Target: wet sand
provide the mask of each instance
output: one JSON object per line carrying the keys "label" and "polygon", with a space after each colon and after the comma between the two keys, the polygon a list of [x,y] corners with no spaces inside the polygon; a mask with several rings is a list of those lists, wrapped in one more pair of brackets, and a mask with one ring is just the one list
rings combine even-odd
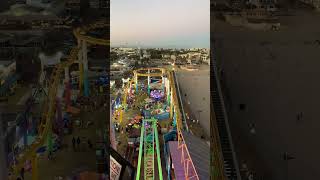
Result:
{"label": "wet sand", "polygon": [[[314,41],[320,38],[320,14],[308,13],[299,11],[293,16],[281,17],[281,23],[284,27],[278,32],[269,32],[255,31],[242,28],[233,27],[217,20],[213,29],[215,42],[214,56],[224,71],[222,79],[226,87],[230,106],[229,111],[229,121],[235,146],[240,162],[247,160],[251,162],[265,179],[282,180],[320,179],[318,160],[320,160],[320,144],[317,139],[320,135],[319,127],[320,87],[319,79],[320,75],[320,45]],[[282,158],[283,152],[287,152],[296,158],[287,163]],[[256,135],[250,134],[249,123],[255,123]],[[240,111],[238,106],[242,103],[246,105],[246,110]],[[298,112],[303,112],[302,120],[297,120]]]}

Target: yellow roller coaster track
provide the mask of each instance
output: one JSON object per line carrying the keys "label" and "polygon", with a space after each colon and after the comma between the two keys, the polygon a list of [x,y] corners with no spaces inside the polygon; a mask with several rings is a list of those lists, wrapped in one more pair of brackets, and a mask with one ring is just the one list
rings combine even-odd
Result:
{"label": "yellow roller coaster track", "polygon": [[37,149],[42,146],[47,138],[49,132],[51,131],[52,127],[52,118],[55,112],[55,99],[59,82],[59,78],[62,73],[63,72],[65,67],[69,66],[74,62],[77,57],[77,56],[79,49],[75,47],[71,49],[71,51],[67,61],[57,65],[56,66],[51,77],[50,86],[48,94],[47,104],[44,111],[43,111],[41,123],[38,131],[39,135],[33,144],[28,147],[22,155],[17,158],[18,163],[13,166],[13,171],[15,176],[18,176],[21,168],[24,167],[26,160],[30,160],[34,158],[35,158]]}
{"label": "yellow roller coaster track", "polygon": [[109,26],[109,24],[107,24],[103,21],[99,21],[97,22],[81,28],[77,28],[74,32],[74,34],[78,40],[82,40],[88,42],[90,44],[103,45],[105,46],[110,44],[110,41],[105,39],[97,38],[86,35],[86,33],[95,29],[100,28],[105,28]]}
{"label": "yellow roller coaster track", "polygon": [[[141,68],[133,71],[135,75],[136,74],[137,76],[148,77],[146,76],[155,77],[159,77],[164,75],[166,73],[164,73],[166,70],[162,68]],[[153,71],[151,70],[157,70],[162,72],[153,73],[143,72],[141,71],[149,71],[147,70]]]}
{"label": "yellow roller coaster track", "polygon": [[[17,164],[14,164],[12,168],[13,172],[13,177],[9,177],[15,179],[19,176],[20,169],[25,166],[24,165],[27,160],[32,160],[33,164],[32,179],[34,180],[38,179],[37,175],[38,175],[36,164],[37,160],[36,159],[36,150],[42,146],[48,138],[48,134],[52,131],[52,119],[55,113],[56,109],[55,107],[57,90],[60,82],[60,78],[64,71],[65,67],[71,66],[76,60],[78,56],[80,49],[77,47],[73,47],[66,61],[56,65],[53,72],[51,76],[50,85],[48,93],[48,98],[46,101],[40,124],[38,131],[39,134],[34,143],[25,149],[24,153],[20,155],[17,159]],[[85,27],[79,28],[73,31],[74,35],[77,39],[84,40],[92,44],[105,45],[109,45],[109,40],[94,38],[84,34],[89,31],[97,28],[101,28],[108,27],[108,25],[102,21],[99,21],[95,23]]]}

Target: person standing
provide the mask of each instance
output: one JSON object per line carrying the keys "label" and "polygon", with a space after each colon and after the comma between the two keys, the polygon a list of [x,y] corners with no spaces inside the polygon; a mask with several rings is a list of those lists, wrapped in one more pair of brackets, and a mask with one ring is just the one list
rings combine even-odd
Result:
{"label": "person standing", "polygon": [[76,141],[74,136],[72,139],[73,150],[75,151],[76,147]]}
{"label": "person standing", "polygon": [[78,149],[80,149],[80,145],[81,141],[79,137],[77,139],[77,145]]}
{"label": "person standing", "polygon": [[48,160],[52,160],[52,152],[50,151],[48,155]]}
{"label": "person standing", "polygon": [[91,139],[88,139],[88,143],[89,149],[92,149],[93,145],[90,140]]}

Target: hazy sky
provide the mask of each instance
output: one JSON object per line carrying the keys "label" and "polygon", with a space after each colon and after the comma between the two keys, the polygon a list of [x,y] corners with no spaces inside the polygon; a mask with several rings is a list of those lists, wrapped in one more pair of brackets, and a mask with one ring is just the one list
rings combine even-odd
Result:
{"label": "hazy sky", "polygon": [[111,46],[117,46],[121,45],[149,47],[189,48],[194,47],[210,47],[210,0],[111,0],[111,6],[110,4],[111,14],[110,22],[111,32]]}

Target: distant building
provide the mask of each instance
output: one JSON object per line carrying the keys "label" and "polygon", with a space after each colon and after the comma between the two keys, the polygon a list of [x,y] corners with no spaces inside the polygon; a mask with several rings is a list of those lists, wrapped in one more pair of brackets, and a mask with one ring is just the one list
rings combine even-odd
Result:
{"label": "distant building", "polygon": [[26,4],[30,6],[42,8],[50,8],[52,6],[51,1],[52,0],[26,0]]}
{"label": "distant building", "polygon": [[75,13],[79,14],[80,10],[80,0],[66,0],[65,5],[65,9],[67,12],[72,14]]}
{"label": "distant building", "polygon": [[299,0],[302,2],[310,5],[319,10],[320,8],[320,0]]}
{"label": "distant building", "polygon": [[152,56],[149,54],[143,54],[143,58],[150,58]]}
{"label": "distant building", "polygon": [[175,55],[171,55],[170,58],[175,61],[176,60],[176,56]]}
{"label": "distant building", "polygon": [[90,8],[97,9],[99,9],[99,6],[100,2],[99,4],[100,0],[90,0],[89,2]]}
{"label": "distant building", "polygon": [[201,56],[201,61],[208,64],[209,66],[210,64],[210,59],[208,55],[203,55],[205,56]]}
{"label": "distant building", "polygon": [[97,9],[102,16],[106,16],[107,14],[107,9],[109,6],[109,1],[105,0],[89,0],[89,2],[90,8],[95,9]]}
{"label": "distant building", "polygon": [[163,53],[162,58],[169,59],[171,57],[170,54],[164,54]]}
{"label": "distant building", "polygon": [[26,4],[27,2],[27,0],[15,0],[15,4]]}
{"label": "distant building", "polygon": [[143,54],[142,57],[145,58],[150,58],[151,56],[151,55],[147,50],[143,50]]}

